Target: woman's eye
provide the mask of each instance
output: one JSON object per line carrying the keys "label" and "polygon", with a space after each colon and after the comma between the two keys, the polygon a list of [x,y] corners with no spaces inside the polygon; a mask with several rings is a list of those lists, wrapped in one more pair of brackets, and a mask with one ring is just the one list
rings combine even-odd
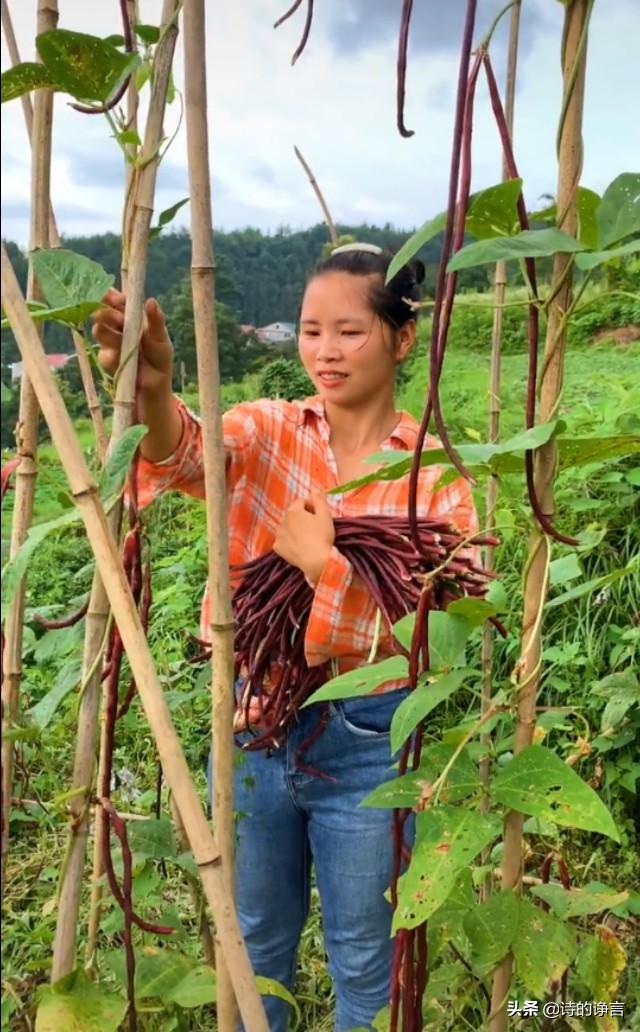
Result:
{"label": "woman's eye", "polygon": [[343,332],[342,330],[342,335],[349,337],[354,337],[359,336],[361,335],[361,331],[355,330],[344,330]]}

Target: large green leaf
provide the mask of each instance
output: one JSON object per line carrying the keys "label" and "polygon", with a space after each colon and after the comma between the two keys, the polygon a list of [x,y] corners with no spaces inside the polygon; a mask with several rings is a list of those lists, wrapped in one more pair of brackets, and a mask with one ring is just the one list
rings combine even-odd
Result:
{"label": "large green leaf", "polygon": [[463,615],[441,611],[434,611],[429,614],[429,631],[428,635],[429,653],[429,662],[431,671],[441,671],[448,672],[463,663],[465,646],[472,629],[472,624]]}
{"label": "large green leaf", "polygon": [[596,213],[596,218],[599,230],[598,245],[600,249],[604,249],[632,234],[640,231],[640,173],[622,173],[606,189]]}
{"label": "large green leaf", "polygon": [[40,1002],[37,1010],[35,1027],[37,1032],[98,1032],[117,1032],[125,1016],[127,1009],[126,1001],[89,981],[83,971],[79,970],[56,983],[41,990]]}
{"label": "large green leaf", "polygon": [[479,627],[489,618],[497,615],[499,611],[498,606],[485,599],[466,597],[456,600],[448,605],[446,612],[451,615],[462,616],[467,620],[471,628]]}
{"label": "large green leaf", "polygon": [[1,92],[3,104],[18,98],[37,89],[56,86],[55,80],[51,72],[40,63],[26,62],[12,66],[1,75]]}
{"label": "large green leaf", "polygon": [[576,266],[580,269],[585,271],[607,262],[626,255],[640,252],[640,240],[631,240],[624,244],[607,250],[601,250],[585,252],[576,256]]}
{"label": "large green leaf", "polygon": [[549,820],[559,825],[597,832],[619,841],[619,834],[610,813],[592,788],[580,778],[574,770],[562,761],[558,755],[541,745],[531,745],[508,762],[497,774],[493,780],[490,789],[493,799],[504,806],[527,815]]}
{"label": "large green leaf", "polygon": [[550,982],[559,980],[575,956],[577,949],[577,935],[573,927],[545,912],[525,899],[519,901],[518,914],[518,930],[512,944],[518,978],[522,981],[527,989],[538,999],[543,999]]}
{"label": "large green leaf", "polygon": [[186,197],[160,213],[157,226],[153,227],[149,233],[149,238],[151,239],[159,235],[164,227],[170,223],[182,207],[189,202],[189,197]]}
{"label": "large green leaf", "polygon": [[574,917],[601,913],[629,900],[629,892],[597,891],[590,890],[588,886],[584,888],[567,890],[558,884],[546,884],[532,887],[532,893],[547,902],[558,917],[565,920]]}
{"label": "large green leaf", "polygon": [[162,818],[131,822],[128,828],[128,839],[131,850],[139,858],[143,857],[157,859],[175,858],[177,854],[177,848],[170,819],[166,816]]}
{"label": "large green leaf", "polygon": [[416,815],[416,839],[409,868],[400,880],[398,902],[393,921],[393,930],[416,927],[427,919],[449,896],[459,875],[483,849],[501,833],[502,823],[496,816],[458,807],[440,806]]}
{"label": "large green leaf", "polygon": [[315,692],[303,705],[307,706],[322,701],[336,700],[357,697],[370,693],[387,681],[405,680],[408,676],[408,660],[402,656],[393,656],[379,662],[361,667],[332,679]]}
{"label": "large green leaf", "polygon": [[173,1003],[180,1007],[188,1009],[202,1006],[216,1002],[217,992],[216,972],[208,965],[199,965],[190,971],[162,997],[164,1002]]}
{"label": "large green leaf", "polygon": [[391,750],[394,755],[421,721],[434,709],[458,690],[465,679],[475,672],[465,668],[458,668],[442,675],[432,682],[428,682],[422,677],[417,687],[400,703],[393,716],[391,726]]}
{"label": "large green leaf", "polygon": [[492,971],[508,952],[517,933],[519,913],[519,900],[512,891],[502,891],[494,894],[487,902],[473,908],[464,918],[464,926],[471,948],[470,958],[474,971],[481,979]]}
{"label": "large green leaf", "polygon": [[559,468],[564,470],[623,456],[629,456],[640,452],[640,434],[626,434],[613,436],[579,437],[575,438],[561,437],[558,442],[559,454]]}
{"label": "large green leaf", "polygon": [[[114,277],[106,272],[101,265],[84,256],[63,248],[34,251],[31,257],[33,269],[48,305],[59,314],[66,314],[64,321],[74,324],[81,324],[90,312],[99,307],[106,292],[114,284]],[[48,313],[36,313],[45,317]]]}
{"label": "large green leaf", "polygon": [[598,245],[598,227],[596,213],[601,201],[600,196],[595,192],[584,187],[578,187],[576,203],[578,219],[578,227],[577,238],[587,247],[592,250],[596,249]]}
{"label": "large green leaf", "polygon": [[448,272],[494,263],[499,260],[518,260],[528,257],[546,257],[558,253],[578,253],[586,247],[573,237],[559,229],[551,227],[543,230],[525,230],[513,236],[505,237],[497,237],[472,243],[463,248],[452,257],[448,265]]}
{"label": "large green leaf", "polygon": [[511,234],[517,219],[517,201],[522,189],[522,179],[517,178],[506,181],[482,191],[477,195],[469,207],[465,227],[469,233],[479,239],[485,239]]}
{"label": "large green leaf", "polygon": [[105,40],[95,36],[62,29],[56,29],[36,36],[36,46],[40,57],[56,84],[55,88],[83,101],[103,103],[108,100],[125,77],[133,71],[140,59],[138,55],[125,54]]}
{"label": "large green leaf", "polygon": [[81,677],[81,669],[79,661],[73,662],[67,661],[62,667],[57,677],[54,685],[46,694],[29,712],[31,718],[40,731],[44,730],[52,720],[62,702],[80,683]]}
{"label": "large green leaf", "polygon": [[55,519],[31,527],[23,544],[13,559],[6,563],[2,570],[1,578],[2,590],[2,604],[3,610],[11,604],[16,591],[26,572],[29,563],[35,551],[48,535],[64,528],[81,522],[81,514],[75,509],[71,509]]}
{"label": "large green leaf", "polygon": [[615,999],[621,974],[627,965],[625,951],[612,930],[600,924],[596,929],[596,934],[587,936],[581,945],[577,957],[576,966],[579,977],[596,1000],[609,1001]]}
{"label": "large green leaf", "polygon": [[602,590],[624,577],[638,573],[638,565],[631,565],[614,571],[609,574],[594,578],[575,587],[546,602],[546,609],[555,608],[568,602],[572,602],[593,592]]}
{"label": "large green leaf", "polygon": [[572,552],[551,562],[549,568],[549,577],[551,586],[555,587],[566,583],[583,575],[583,571],[578,557],[576,553]]}
{"label": "large green leaf", "polygon": [[164,1001],[173,999],[172,993],[189,977],[196,965],[196,960],[168,946],[161,948],[150,946],[144,946],[137,952],[135,990],[137,999],[157,998]]}
{"label": "large green leaf", "polygon": [[121,492],[133,458],[140,442],[147,433],[147,427],[143,425],[136,425],[129,428],[122,434],[109,454],[101,477],[100,488],[101,497],[105,500],[110,500]]}
{"label": "large green leaf", "polygon": [[444,230],[448,213],[443,212],[427,222],[409,238],[392,259],[387,272],[386,280],[387,284],[405,264],[410,261],[427,242]]}
{"label": "large green leaf", "polygon": [[277,997],[290,1005],[294,1012],[296,1022],[299,1023],[301,1019],[301,1014],[299,1006],[293,995],[280,983],[274,979],[263,976],[256,976],[256,985],[261,995]]}
{"label": "large green leaf", "polygon": [[[377,808],[415,808],[421,801],[427,804],[431,796],[431,788],[455,753],[455,747],[437,743],[423,749],[419,769],[395,778],[380,785],[362,801],[361,806]],[[443,804],[457,802],[474,793],[480,785],[478,770],[467,749],[463,749],[448,773],[440,795],[440,800]]]}

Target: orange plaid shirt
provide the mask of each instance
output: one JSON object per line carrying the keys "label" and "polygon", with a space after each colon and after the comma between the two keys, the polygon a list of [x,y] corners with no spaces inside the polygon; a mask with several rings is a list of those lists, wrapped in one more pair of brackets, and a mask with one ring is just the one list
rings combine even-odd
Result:
{"label": "orange plaid shirt", "polygon": [[[230,564],[235,565],[254,559],[271,549],[282,517],[291,503],[315,490],[327,491],[340,485],[330,441],[330,432],[321,398],[293,402],[261,400],[239,404],[223,415],[228,507]],[[376,605],[346,558],[334,546],[317,585],[306,634],[305,653],[310,667],[335,659],[341,672],[364,664],[369,655],[375,635]],[[139,505],[146,505],[163,492],[174,489],[204,500],[203,448],[200,422],[178,398],[184,433],[174,454],[158,464],[141,458],[138,470]],[[465,535],[477,531],[477,517],[469,484],[462,478],[436,489],[443,468],[434,466],[421,470],[418,497],[418,514],[420,519],[446,519]],[[370,483],[347,494],[328,495],[328,502],[335,517],[371,515],[402,516],[408,512],[408,479],[408,475],[398,480]],[[395,429],[380,450],[414,450],[419,426],[410,415],[402,411]],[[210,641],[210,600],[207,586],[201,610],[201,637]],[[391,635],[382,633],[378,656],[393,653]],[[425,447],[436,447],[440,442],[429,436]],[[385,691],[399,686],[391,681],[378,690]]]}

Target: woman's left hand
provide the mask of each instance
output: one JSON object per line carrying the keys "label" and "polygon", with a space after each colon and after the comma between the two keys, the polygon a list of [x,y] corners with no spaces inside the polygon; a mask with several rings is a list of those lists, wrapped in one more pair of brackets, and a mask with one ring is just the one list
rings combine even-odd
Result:
{"label": "woman's left hand", "polygon": [[310,498],[297,500],[287,510],[282,520],[276,536],[273,548],[278,555],[292,565],[300,569],[313,584],[317,583],[321,575],[334,543],[335,531],[332,514],[326,496],[321,492],[314,492]]}

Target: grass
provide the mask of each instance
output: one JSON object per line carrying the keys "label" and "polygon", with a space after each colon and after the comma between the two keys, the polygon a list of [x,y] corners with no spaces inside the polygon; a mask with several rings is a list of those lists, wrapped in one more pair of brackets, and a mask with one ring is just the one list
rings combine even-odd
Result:
{"label": "grass", "polygon": [[[35,727],[33,713],[22,718],[29,732],[18,744],[18,795],[25,800],[11,815],[12,849],[3,905],[4,928],[2,1028],[17,1032],[33,1029],[34,988],[46,979],[56,917],[55,889],[67,832],[63,791],[70,777],[77,711],[74,671],[81,645],[82,628],[42,635],[29,620],[25,638],[23,706],[25,713],[57,687],[61,698],[45,726]],[[629,577],[623,584],[612,584],[600,605],[593,596],[549,610],[545,623],[545,671],[541,699],[545,705],[570,706],[573,712],[548,729],[547,740],[561,757],[569,756],[588,726],[592,751],[578,766],[583,777],[598,777],[602,793],[623,833],[623,850],[594,835],[561,833],[551,844],[562,849],[577,885],[592,879],[640,891],[640,862],[634,850],[634,734],[640,734],[640,706],[629,709],[615,735],[597,745],[606,699],[599,693],[609,674],[633,669],[639,638],[629,623],[629,614],[640,610],[640,582]],[[150,642],[189,761],[204,799],[203,767],[208,748],[209,720],[208,672],[185,662],[185,631],[196,631],[198,604],[206,572],[204,507],[174,496],[161,499],[153,514],[151,532],[154,545],[154,614]],[[561,475],[558,492],[563,524],[569,531],[608,528],[599,544],[578,552],[583,580],[623,567],[639,551],[638,496],[627,476],[640,462],[632,458],[618,463],[598,463]],[[628,432],[640,407],[640,346],[613,347],[605,343],[568,354],[562,412],[570,433],[595,435]],[[91,557],[81,532],[50,538],[35,555],[30,572],[28,605],[39,609],[51,604],[66,611],[90,584]],[[485,433],[489,377],[489,355],[456,345],[448,356],[442,384],[443,409],[457,441]],[[507,684],[517,653],[522,600],[520,581],[525,541],[520,482],[501,497],[501,517],[514,525],[505,531],[498,559],[509,603],[507,640],[496,647],[496,686]],[[115,770],[133,774],[134,796],[127,796],[124,783],[116,792],[116,802],[125,809],[152,813],[157,769],[154,747],[137,703],[119,726]],[[179,929],[179,945],[184,951],[198,948],[195,924],[179,869],[168,859],[164,879],[156,859],[140,855],[136,882],[137,904],[158,918],[168,913]],[[303,934],[297,992],[302,1011],[301,1032],[329,1032],[332,1019],[332,990],[325,968],[317,896],[314,892],[312,916]],[[45,443],[40,450],[35,519],[53,519],[64,507],[59,496],[65,485],[54,449]],[[503,358],[503,434],[521,431],[526,367],[522,353]],[[211,1015],[199,1011],[161,1017],[150,1012],[140,1025],[144,1032],[213,1028]],[[398,401],[417,417],[423,409],[427,361],[418,354]],[[474,697],[458,697],[438,710],[428,731],[436,737],[444,727],[458,728],[475,709]],[[640,956],[628,932],[620,933],[628,949],[628,968],[620,991],[627,994],[629,1008],[639,1007]],[[119,950],[121,916],[111,907],[103,925],[103,947]],[[431,1027],[438,1030],[465,1028],[463,999]],[[251,383],[224,388],[227,405],[251,394]],[[91,428],[87,420],[78,424],[83,450],[91,451]],[[498,755],[509,750],[507,732],[495,739]],[[555,597],[581,581],[574,579],[551,588]],[[100,972],[105,984],[114,988],[114,976],[105,964]],[[538,851],[548,846],[532,840],[534,870]],[[3,515],[3,538],[10,518],[10,505]],[[557,546],[554,558],[566,556],[571,550]]]}

